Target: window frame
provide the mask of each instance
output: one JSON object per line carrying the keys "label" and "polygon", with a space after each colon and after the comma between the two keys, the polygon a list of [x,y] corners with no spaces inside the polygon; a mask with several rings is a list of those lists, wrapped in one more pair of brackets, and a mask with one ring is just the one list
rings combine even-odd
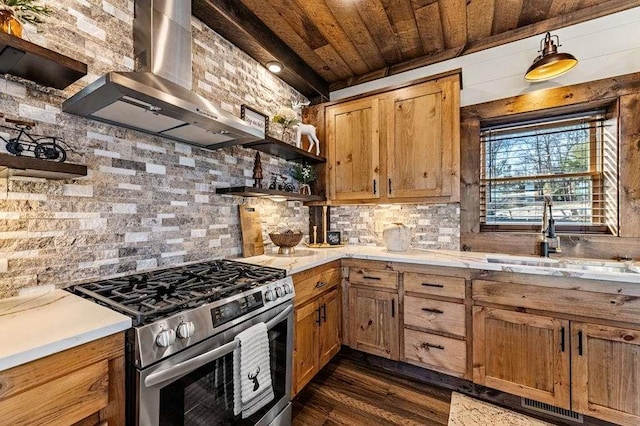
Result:
{"label": "window frame", "polygon": [[[568,112],[564,111],[555,114],[541,111],[539,116],[527,114],[526,119],[513,117],[509,121],[504,119],[480,121],[479,164],[479,228],[480,232],[540,232],[542,225],[542,217],[539,223],[487,223],[487,188],[490,183],[521,182],[542,182],[549,179],[560,178],[590,177],[591,183],[591,210],[599,215],[599,222],[591,224],[578,224],[556,221],[556,230],[561,233],[614,235],[618,228],[619,217],[614,218],[616,223],[613,227],[607,225],[608,220],[605,216],[607,207],[603,193],[605,184],[604,147],[604,127],[609,115],[610,105]],[[538,174],[514,177],[492,178],[486,178],[487,144],[488,140],[484,137],[484,133],[494,130],[534,128],[538,130],[550,129],[585,122],[585,118],[587,123],[594,124],[589,126],[589,167],[588,171],[553,174]],[[616,190],[619,184],[620,177],[616,168]],[[619,215],[619,207],[616,199],[616,214]],[[602,188],[597,192],[595,188]]]}

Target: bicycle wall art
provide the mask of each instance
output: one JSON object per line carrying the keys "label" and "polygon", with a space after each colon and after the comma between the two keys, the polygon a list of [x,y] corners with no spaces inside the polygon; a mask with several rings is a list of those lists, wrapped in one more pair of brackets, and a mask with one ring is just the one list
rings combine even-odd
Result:
{"label": "bicycle wall art", "polygon": [[[67,157],[67,150],[74,151],[64,141],[57,137],[37,135],[30,132],[35,127],[36,123],[27,121],[5,118],[5,122],[10,125],[0,125],[0,139],[4,141],[6,150],[10,153],[17,156],[31,156],[35,158],[60,162],[64,162]],[[2,136],[2,133],[9,133],[9,139]]]}

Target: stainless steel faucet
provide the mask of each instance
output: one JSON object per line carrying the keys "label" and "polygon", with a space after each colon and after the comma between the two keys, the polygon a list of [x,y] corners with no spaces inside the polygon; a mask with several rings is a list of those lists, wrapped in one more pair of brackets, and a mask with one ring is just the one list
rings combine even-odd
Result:
{"label": "stainless steel faucet", "polygon": [[542,240],[540,243],[540,256],[545,257],[549,257],[549,254],[554,253],[561,253],[560,239],[555,230],[555,221],[553,218],[552,207],[553,203],[551,195],[546,194],[544,197],[544,202],[542,222],[541,232],[542,234]]}

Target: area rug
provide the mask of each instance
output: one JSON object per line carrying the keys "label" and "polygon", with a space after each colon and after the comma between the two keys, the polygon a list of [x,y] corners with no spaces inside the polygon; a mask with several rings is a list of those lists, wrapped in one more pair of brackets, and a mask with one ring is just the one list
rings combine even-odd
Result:
{"label": "area rug", "polygon": [[507,426],[552,426],[553,424],[542,421],[478,400],[477,400],[453,391],[448,424],[450,426],[485,426],[489,425],[496,426],[502,425]]}

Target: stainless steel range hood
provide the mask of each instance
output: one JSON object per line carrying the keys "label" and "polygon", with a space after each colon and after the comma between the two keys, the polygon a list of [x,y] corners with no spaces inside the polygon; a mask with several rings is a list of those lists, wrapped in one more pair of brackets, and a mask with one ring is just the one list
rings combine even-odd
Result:
{"label": "stainless steel range hood", "polygon": [[183,0],[135,0],[134,47],[136,72],[109,72],[63,103],[63,111],[105,122],[146,132],[210,149],[215,149],[264,139],[264,132],[249,125],[245,122],[221,109],[205,98],[191,91],[192,74],[191,29],[191,2]]}

